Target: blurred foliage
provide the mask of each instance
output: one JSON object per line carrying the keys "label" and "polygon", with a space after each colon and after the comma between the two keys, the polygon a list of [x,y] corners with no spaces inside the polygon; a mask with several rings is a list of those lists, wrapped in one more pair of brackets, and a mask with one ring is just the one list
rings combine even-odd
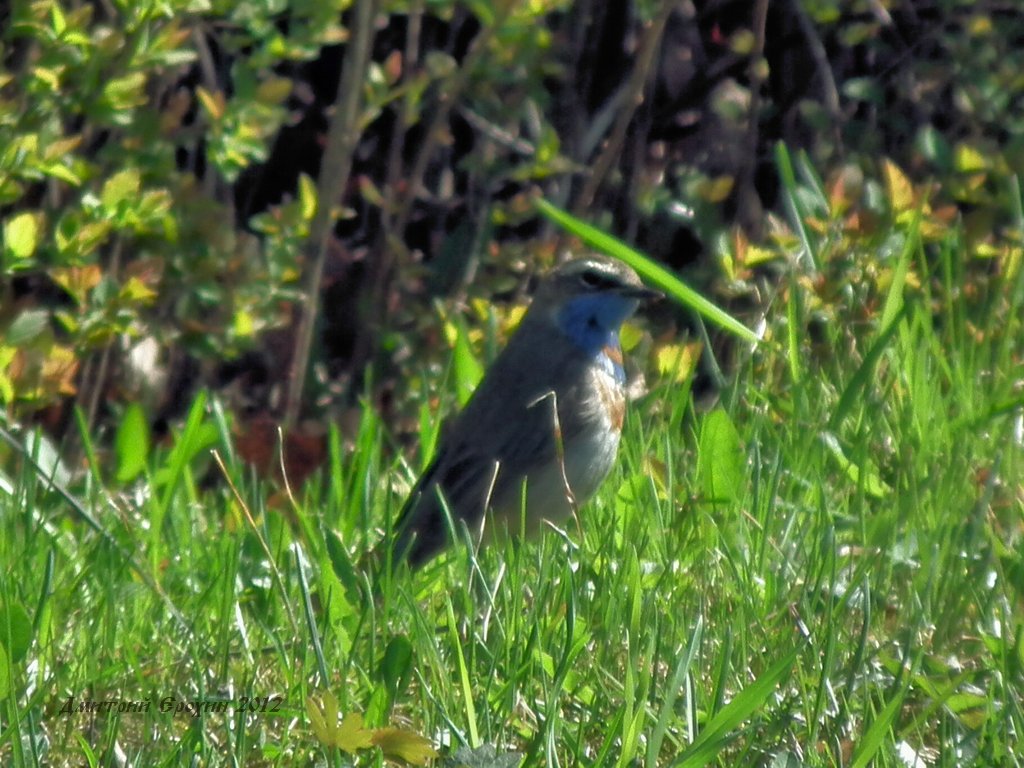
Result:
{"label": "blurred foliage", "polygon": [[[1020,269],[1020,192],[1006,181],[1024,169],[1024,18],[1009,4],[982,0],[807,0],[768,4],[767,25],[759,29],[753,4],[738,0],[628,3],[395,1],[376,3],[371,53],[343,198],[317,200],[321,163],[354,11],[350,0],[150,0],[77,3],[17,0],[0,14],[0,396],[9,417],[41,419],[56,431],[68,424],[71,404],[81,407],[91,428],[132,400],[142,400],[150,420],[174,419],[198,385],[219,386],[246,414],[278,414],[305,290],[310,229],[319,210],[332,215],[313,373],[306,378],[307,413],[341,419],[367,385],[400,434],[421,432],[421,403],[438,404],[426,384],[452,359],[447,337],[474,343],[458,350],[459,382],[501,343],[529,276],[553,263],[561,246],[530,204],[538,192],[569,209],[591,183],[597,192],[583,215],[745,310],[765,303],[763,286],[796,269],[820,296],[821,315],[853,314],[878,301],[899,255],[900,217],[920,216],[925,240],[965,222],[964,258],[1002,276]],[[664,307],[657,318],[658,342],[637,348],[654,375],[682,353],[677,332],[689,319]],[[798,181],[787,182],[775,151],[780,142],[797,151]],[[442,321],[431,303],[439,294],[456,297]],[[649,70],[641,70],[645,46],[655,46]],[[813,264],[792,260],[801,249]]]}
{"label": "blurred foliage", "polygon": [[[341,39],[340,3],[291,3],[288,37],[270,34],[285,4],[220,3],[218,9],[186,0],[83,5],[72,10],[57,1],[14,2],[3,40],[3,69],[0,73],[0,201],[4,222],[0,302],[0,395],[7,404],[37,408],[86,390],[90,396],[111,386],[132,386],[108,365],[100,376],[88,364],[111,347],[126,353],[140,339],[155,339],[165,360],[173,347],[200,356],[231,356],[250,344],[263,328],[281,324],[298,275],[296,242],[301,236],[310,205],[304,197],[297,211],[285,204],[266,214],[279,224],[254,228],[266,234],[267,248],[235,226],[231,198],[220,189],[253,163],[266,159],[271,141],[286,118],[291,82],[273,73],[281,63],[315,57],[325,44]],[[152,373],[153,363],[134,372],[139,379]],[[206,40],[204,31],[216,27],[215,40]],[[294,247],[272,247],[280,239]]]}

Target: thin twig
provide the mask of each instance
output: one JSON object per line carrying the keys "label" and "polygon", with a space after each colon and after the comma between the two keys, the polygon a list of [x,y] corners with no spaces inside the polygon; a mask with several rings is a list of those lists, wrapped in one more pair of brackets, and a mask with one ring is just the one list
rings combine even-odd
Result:
{"label": "thin twig", "polygon": [[750,94],[750,105],[747,129],[746,146],[746,154],[737,176],[737,195],[738,217],[742,226],[748,231],[756,232],[763,222],[763,207],[755,187],[754,178],[757,162],[757,151],[759,136],[759,117],[761,105],[761,91],[765,77],[764,55],[767,13],[769,0],[757,0],[752,21],[755,43],[750,59],[748,70]]}
{"label": "thin twig", "polygon": [[841,147],[842,137],[841,130],[842,118],[841,105],[837,85],[831,68],[826,49],[813,24],[799,0],[792,0],[792,6],[800,28],[803,34],[810,54],[815,64],[815,72],[821,83],[823,101],[832,123],[834,139],[837,143],[837,147]]}
{"label": "thin twig", "polygon": [[648,23],[642,39],[634,67],[628,81],[623,99],[623,105],[602,152],[593,165],[593,170],[586,180],[584,187],[573,208],[574,215],[583,216],[592,204],[597,192],[608,176],[614,164],[619,158],[628,128],[636,111],[643,102],[646,83],[652,71],[656,54],[659,50],[663,33],[675,4],[669,0],[665,0],[656,17]]}
{"label": "thin twig", "polygon": [[394,232],[400,236],[411,215],[412,208],[437,143],[448,121],[451,110],[464,91],[477,64],[486,52],[489,41],[503,24],[508,15],[516,4],[515,0],[505,0],[497,10],[492,24],[482,28],[474,40],[462,64],[453,74],[449,82],[438,87],[438,106],[424,138],[424,142],[416,156],[412,170],[409,175],[406,192],[395,220]]}
{"label": "thin twig", "polygon": [[406,179],[404,192],[395,198],[394,211],[385,210],[381,235],[378,241],[376,258],[370,261],[362,315],[363,322],[352,358],[352,366],[357,369],[363,366],[373,353],[380,320],[385,314],[383,306],[386,287],[392,271],[390,255],[393,243],[401,244],[404,230],[409,221],[429,163],[447,124],[453,107],[458,102],[479,62],[487,52],[489,42],[516,4],[517,0],[503,0],[496,11],[494,21],[478,33],[462,63],[446,82],[437,83],[438,103]]}
{"label": "thin twig", "polygon": [[373,24],[375,13],[375,0],[359,0],[355,6],[351,28],[352,38],[346,49],[337,93],[318,179],[318,205],[307,243],[308,270],[305,290],[306,296],[296,336],[295,353],[290,370],[284,418],[286,429],[296,423],[301,403],[309,362],[329,241],[334,222],[334,210],[346,187],[351,171],[352,157],[359,138],[358,128],[362,101],[362,87],[367,66],[372,52]]}
{"label": "thin twig", "polygon": [[[114,341],[108,340],[104,345],[97,358],[95,354],[89,356],[87,364],[82,373],[81,384],[77,398],[78,404],[85,414],[86,422],[86,434],[90,434],[95,426],[101,394],[106,391],[106,381],[113,353]],[[109,263],[106,267],[106,276],[116,281],[120,271],[120,265],[124,242],[123,237],[116,237],[113,243]],[[72,433],[70,450],[76,454],[81,442],[76,439],[76,435]]]}

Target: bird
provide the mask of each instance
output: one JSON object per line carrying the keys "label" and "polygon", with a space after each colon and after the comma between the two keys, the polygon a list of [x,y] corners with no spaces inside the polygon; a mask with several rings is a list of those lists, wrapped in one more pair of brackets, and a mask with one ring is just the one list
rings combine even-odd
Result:
{"label": "bird", "polygon": [[662,295],[644,286],[636,272],[624,263],[592,253],[569,260],[549,272],[540,283],[522,321],[488,369],[462,411],[441,435],[435,456],[418,479],[396,520],[393,557],[418,568],[445,549],[450,539],[445,508],[454,522],[463,521],[473,532],[486,523],[485,540],[497,529],[535,534],[544,519],[558,525],[596,492],[612,467],[618,450],[626,404],[626,377],[619,337],[621,325],[646,301]]}

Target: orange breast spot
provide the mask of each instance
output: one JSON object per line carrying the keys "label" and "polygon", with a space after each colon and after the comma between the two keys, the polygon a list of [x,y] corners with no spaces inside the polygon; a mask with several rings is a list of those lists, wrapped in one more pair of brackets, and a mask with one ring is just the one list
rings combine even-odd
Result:
{"label": "orange breast spot", "polygon": [[615,365],[622,366],[623,364],[623,355],[621,349],[617,346],[607,345],[603,347],[603,352]]}
{"label": "orange breast spot", "polygon": [[621,396],[611,398],[609,405],[609,414],[610,420],[613,426],[617,431],[621,431],[623,425],[625,408],[625,398]]}
{"label": "orange breast spot", "polygon": [[610,427],[620,432],[623,424],[626,398],[623,388],[610,376],[602,372],[596,376],[595,382],[600,402],[607,414]]}

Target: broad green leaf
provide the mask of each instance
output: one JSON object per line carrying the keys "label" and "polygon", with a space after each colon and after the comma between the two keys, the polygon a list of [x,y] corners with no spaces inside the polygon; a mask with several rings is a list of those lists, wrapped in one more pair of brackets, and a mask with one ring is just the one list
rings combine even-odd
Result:
{"label": "broad green leaf", "polygon": [[713,411],[706,416],[703,423],[700,436],[698,462],[698,476],[703,495],[709,500],[722,502],[734,500],[744,480],[745,461],[739,435],[730,417],[722,408]]}
{"label": "broad green leaf", "polygon": [[150,433],[148,421],[142,408],[138,403],[132,403],[127,408],[115,435],[115,449],[118,460],[116,478],[119,483],[127,483],[139,475],[145,468],[150,449]]}
{"label": "broad green leaf", "polygon": [[0,647],[6,649],[11,663],[18,663],[26,654],[31,643],[32,623],[26,611],[20,604],[14,603],[0,605]]}
{"label": "broad green leaf", "polygon": [[871,724],[860,740],[856,752],[850,762],[851,768],[863,768],[871,764],[872,759],[887,739],[901,709],[905,697],[908,692],[911,678],[907,674],[905,684],[900,687]]}
{"label": "broad green leaf", "polygon": [[517,768],[523,763],[523,754],[518,752],[504,752],[499,754],[494,746],[490,744],[485,744],[474,749],[467,746],[459,746],[446,762],[457,768]]}
{"label": "broad green leaf", "polygon": [[400,635],[395,637],[389,642],[380,665],[380,672],[381,678],[393,698],[399,695],[404,687],[412,670],[413,649],[408,639]]}
{"label": "broad green leaf", "polygon": [[49,326],[49,312],[43,309],[28,309],[18,315],[10,325],[4,335],[7,344],[14,347],[24,346],[45,332]]}

